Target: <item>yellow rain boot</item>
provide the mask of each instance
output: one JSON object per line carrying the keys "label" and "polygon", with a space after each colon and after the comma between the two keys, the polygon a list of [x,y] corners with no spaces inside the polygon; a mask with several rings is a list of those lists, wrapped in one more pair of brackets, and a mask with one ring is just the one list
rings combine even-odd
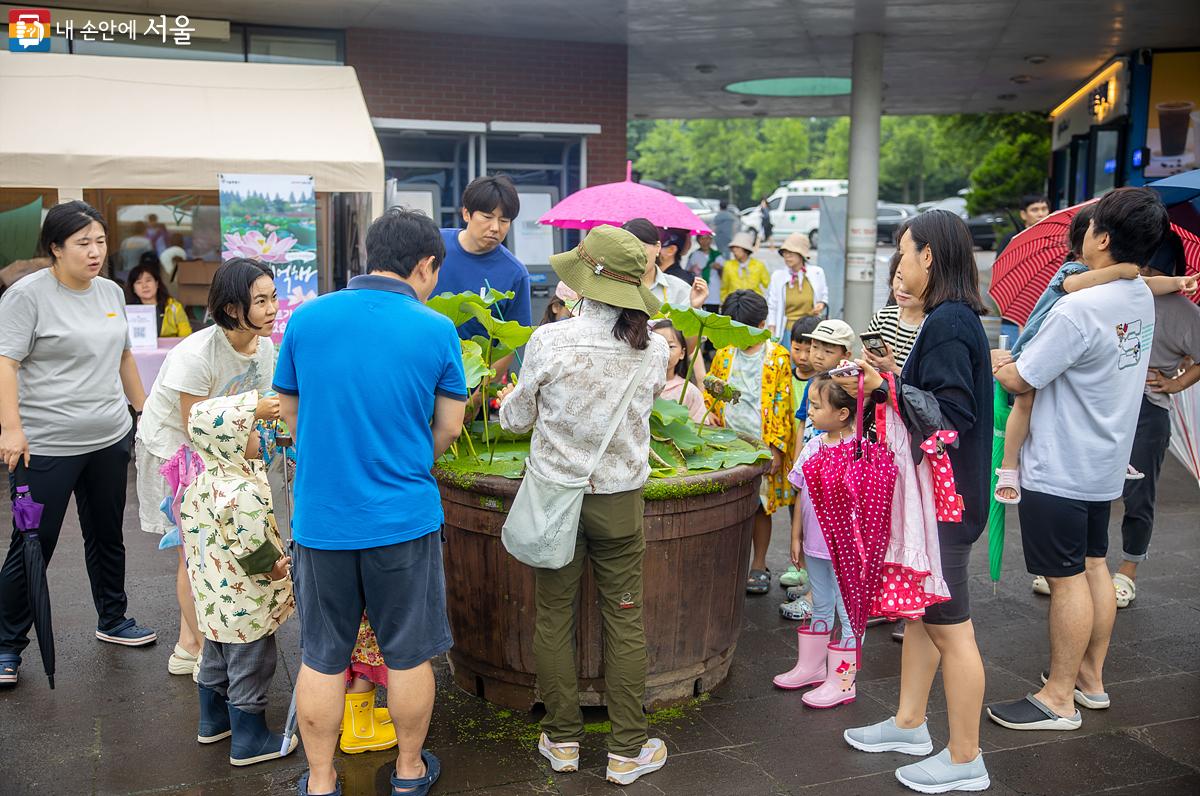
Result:
{"label": "yellow rain boot", "polygon": [[353,754],[364,752],[385,750],[397,746],[395,730],[386,709],[375,708],[375,688],[367,692],[346,694],[342,731],[339,746],[344,753]]}

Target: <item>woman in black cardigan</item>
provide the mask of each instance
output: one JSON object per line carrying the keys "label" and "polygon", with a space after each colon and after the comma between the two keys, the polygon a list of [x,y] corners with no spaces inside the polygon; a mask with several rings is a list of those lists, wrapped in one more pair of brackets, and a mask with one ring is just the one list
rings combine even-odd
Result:
{"label": "woman in black cardigan", "polygon": [[[923,300],[927,316],[900,377],[901,400],[926,404],[926,414],[940,415],[935,427],[959,432],[958,446],[949,450],[957,487],[965,503],[962,523],[939,522],[940,557],[951,600],[927,608],[923,619],[910,622],[904,639],[899,708],[896,717],[877,725],[847,730],[844,737],[851,746],[866,751],[895,751],[927,756],[933,749],[925,719],[930,687],[941,664],[949,717],[949,745],[939,754],[898,770],[899,781],[928,793],[959,789],[978,790],[989,783],[979,746],[979,728],[984,690],[984,671],[969,613],[968,563],[971,547],[984,530],[988,514],[992,429],[992,383],[988,342],[979,318],[983,311],[970,231],[959,217],[947,211],[929,211],[914,218],[901,230],[899,275],[905,292]],[[860,361],[867,375],[866,388],[875,390],[883,383],[876,371]],[[909,427],[914,438],[925,439],[932,429]]]}

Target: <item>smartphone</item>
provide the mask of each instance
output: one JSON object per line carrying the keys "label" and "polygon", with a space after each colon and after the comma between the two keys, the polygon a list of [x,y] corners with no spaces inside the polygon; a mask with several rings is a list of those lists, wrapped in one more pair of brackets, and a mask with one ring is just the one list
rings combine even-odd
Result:
{"label": "smartphone", "polygon": [[833,377],[855,377],[859,375],[860,371],[857,365],[853,362],[844,362],[844,363],[830,370],[829,375]]}
{"label": "smartphone", "polygon": [[888,352],[887,344],[884,341],[881,333],[877,332],[864,332],[860,337],[865,350],[878,357],[882,357],[887,356]]}

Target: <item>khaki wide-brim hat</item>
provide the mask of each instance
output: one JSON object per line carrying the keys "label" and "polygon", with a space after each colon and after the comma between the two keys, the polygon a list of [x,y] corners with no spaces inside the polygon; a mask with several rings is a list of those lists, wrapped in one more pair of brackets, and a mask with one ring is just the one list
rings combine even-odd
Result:
{"label": "khaki wide-brim hat", "polygon": [[629,232],[610,225],[602,225],[592,229],[578,246],[571,250],[550,256],[550,264],[561,280],[583,298],[622,308],[642,311],[652,316],[658,313],[662,303],[641,283],[647,264],[645,247],[639,239]]}
{"label": "khaki wide-brim hat", "polygon": [[802,232],[792,232],[779,248],[780,252],[789,251],[796,253],[802,256],[806,261],[810,259],[811,251],[811,243],[808,235]]}
{"label": "khaki wide-brim hat", "polygon": [[752,254],[756,251],[755,237],[751,234],[746,232],[741,232],[734,235],[729,245],[730,248],[735,247],[741,248]]}

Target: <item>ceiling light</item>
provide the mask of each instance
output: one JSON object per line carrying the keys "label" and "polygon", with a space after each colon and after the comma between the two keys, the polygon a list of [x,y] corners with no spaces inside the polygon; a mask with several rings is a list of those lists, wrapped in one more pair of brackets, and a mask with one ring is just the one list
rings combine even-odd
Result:
{"label": "ceiling light", "polygon": [[726,85],[724,90],[734,93],[768,96],[800,97],[805,96],[830,96],[850,94],[851,82],[850,78],[830,77],[781,77],[737,82]]}
{"label": "ceiling light", "polygon": [[1033,76],[1025,74],[1018,74],[1010,77],[1010,81],[1018,85],[1023,85],[1029,83],[1034,80]]}
{"label": "ceiling light", "polygon": [[740,100],[740,104],[747,107],[753,107],[759,102],[755,99],[744,99]]}
{"label": "ceiling light", "polygon": [[1028,55],[1024,57],[1024,60],[1031,65],[1040,65],[1049,60],[1049,56],[1037,54],[1038,55]]}
{"label": "ceiling light", "polygon": [[702,74],[709,74],[716,71],[717,67],[715,65],[706,63],[704,64],[699,64],[695,66],[696,71]]}

